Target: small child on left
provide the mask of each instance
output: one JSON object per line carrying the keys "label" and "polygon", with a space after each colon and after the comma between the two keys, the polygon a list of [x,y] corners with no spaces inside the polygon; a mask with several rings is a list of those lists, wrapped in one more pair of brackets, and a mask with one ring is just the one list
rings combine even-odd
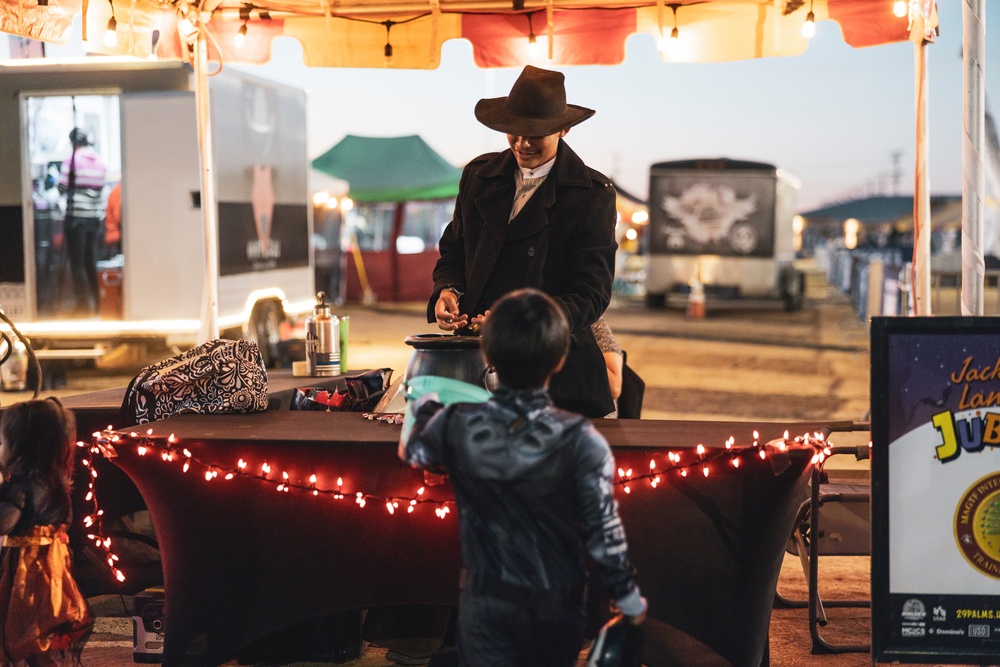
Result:
{"label": "small child on left", "polygon": [[92,623],[90,610],[73,577],[66,527],[71,521],[71,487],[74,461],[75,417],[56,398],[15,403],[0,412],[0,534],[0,666],[23,661],[30,667],[57,666],[56,652],[70,650],[76,659]]}

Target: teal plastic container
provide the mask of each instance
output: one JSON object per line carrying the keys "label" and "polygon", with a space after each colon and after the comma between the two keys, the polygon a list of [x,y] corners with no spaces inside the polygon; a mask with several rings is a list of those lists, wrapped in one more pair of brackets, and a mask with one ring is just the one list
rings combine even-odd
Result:
{"label": "teal plastic container", "polygon": [[465,382],[446,377],[430,375],[422,375],[406,379],[403,383],[403,392],[407,402],[401,434],[401,440],[405,442],[408,438],[415,419],[412,409],[413,403],[420,397],[430,393],[437,393],[437,400],[446,405],[463,402],[470,403],[479,403],[484,402],[490,398],[492,394],[482,387]]}

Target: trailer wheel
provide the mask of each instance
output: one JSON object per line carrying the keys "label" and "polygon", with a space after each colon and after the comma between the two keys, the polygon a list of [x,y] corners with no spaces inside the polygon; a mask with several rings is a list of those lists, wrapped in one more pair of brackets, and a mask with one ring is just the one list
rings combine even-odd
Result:
{"label": "trailer wheel", "polygon": [[280,351],[279,346],[281,338],[281,323],[286,319],[281,305],[273,300],[258,302],[253,309],[247,327],[247,338],[257,343],[266,369],[276,367],[280,359]]}
{"label": "trailer wheel", "polygon": [[784,284],[782,298],[785,312],[795,312],[801,309],[804,303],[805,287],[805,274],[800,271],[792,270],[787,274]]}
{"label": "trailer wheel", "polygon": [[657,293],[646,293],[646,303],[648,308],[664,308],[666,305],[666,295],[663,293],[655,294]]}

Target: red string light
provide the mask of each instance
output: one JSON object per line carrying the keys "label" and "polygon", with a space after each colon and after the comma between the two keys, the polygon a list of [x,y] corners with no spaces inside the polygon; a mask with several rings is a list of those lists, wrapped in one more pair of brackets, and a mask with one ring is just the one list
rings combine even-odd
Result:
{"label": "red string light", "polygon": [[[94,484],[99,475],[93,465],[93,459],[95,455],[114,456],[113,442],[117,441],[118,437],[111,438],[103,445],[97,445],[96,441],[101,434],[95,433],[94,437],[95,443],[89,449],[90,456],[84,456],[80,462],[88,473],[88,488],[84,499],[92,508],[91,512],[83,517],[83,525],[89,529],[94,528],[85,536],[93,543],[96,548],[104,554],[104,558],[115,579],[119,582],[125,582],[125,574],[115,565],[119,560],[118,556],[112,551],[112,538],[103,536],[103,511],[99,506]],[[87,444],[81,441],[76,443],[79,448],[87,448]]]}
{"label": "red string light", "polygon": [[[319,479],[315,473],[309,474],[307,482],[294,482],[287,471],[282,471],[279,479],[269,477],[273,469],[267,460],[262,461],[257,475],[249,471],[250,463],[242,458],[231,468],[218,463],[203,460],[184,447],[179,446],[173,433],[166,437],[154,435],[151,428],[144,434],[116,432],[110,429],[93,434],[89,457],[82,460],[91,475],[86,500],[92,503],[94,511],[83,518],[85,527],[96,527],[95,534],[87,535],[106,555],[106,559],[116,579],[123,582],[125,577],[115,564],[119,559],[112,551],[111,539],[103,536],[101,520],[103,512],[98,505],[94,484],[97,474],[92,464],[92,457],[99,455],[109,459],[117,456],[116,448],[128,443],[134,445],[137,456],[144,456],[152,450],[159,451],[161,460],[166,463],[172,462],[176,455],[183,458],[182,472],[186,473],[194,464],[203,467],[205,482],[215,481],[222,472],[224,481],[242,478],[273,485],[278,492],[302,491],[314,496],[325,495],[339,501],[345,497],[344,480],[338,476],[335,489],[319,487]],[[805,434],[790,440],[787,430],[782,437],[761,445],[758,431],[754,430],[752,444],[738,448],[734,437],[729,438],[722,449],[711,451],[700,442],[686,462],[678,452],[666,452],[666,464],[659,468],[655,458],[650,459],[648,472],[636,475],[632,468],[618,468],[614,484],[621,487],[624,493],[631,494],[633,485],[647,479],[651,488],[658,488],[666,474],[675,472],[686,479],[690,468],[699,467],[704,477],[709,477],[715,467],[727,461],[734,468],[740,468],[743,457],[754,452],[763,460],[767,460],[769,449],[782,454],[791,448],[816,450],[810,463],[821,467],[829,453],[829,444],[822,433]],[[355,502],[361,510],[372,500],[383,505],[389,515],[395,515],[401,503],[405,504],[407,514],[412,514],[419,505],[432,504],[436,516],[443,520],[450,514],[454,499],[425,498],[426,487],[420,486],[412,496],[382,496],[361,491],[354,491]]]}

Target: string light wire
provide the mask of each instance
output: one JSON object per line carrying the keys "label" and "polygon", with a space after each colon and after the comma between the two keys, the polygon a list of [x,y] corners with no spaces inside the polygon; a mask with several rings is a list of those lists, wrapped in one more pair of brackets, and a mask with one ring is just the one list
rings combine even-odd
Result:
{"label": "string light wire", "polygon": [[[419,485],[411,495],[383,495],[345,487],[343,476],[337,477],[335,486],[321,486],[316,472],[309,474],[305,480],[294,480],[285,469],[274,475],[276,468],[266,459],[255,465],[240,457],[234,466],[199,457],[177,441],[175,436],[154,435],[151,428],[143,434],[133,431],[116,431],[110,428],[93,434],[87,457],[82,460],[90,478],[87,495],[92,511],[83,518],[84,526],[92,532],[86,536],[105,555],[105,559],[117,581],[125,581],[125,576],[117,566],[118,558],[114,553],[111,538],[104,535],[102,523],[103,511],[99,505],[94,485],[97,475],[92,462],[95,457],[116,458],[118,448],[131,446],[138,457],[158,458],[165,464],[180,462],[181,474],[191,474],[195,468],[205,483],[221,483],[239,478],[256,481],[280,493],[298,492],[339,501],[351,498],[360,510],[371,504],[384,507],[388,514],[413,514],[420,506],[431,505],[438,519],[446,519],[455,504],[454,498],[429,498],[425,485]],[[812,450],[811,465],[821,466],[829,455],[831,446],[822,433],[808,433],[791,439],[786,431],[782,438],[760,443],[759,434],[755,429],[751,444],[739,447],[731,436],[721,448],[709,449],[702,444],[692,449],[670,450],[649,460],[648,470],[638,471],[631,467],[620,466],[612,483],[630,495],[639,483],[646,483],[652,489],[658,488],[669,474],[676,474],[686,479],[692,471],[703,478],[727,467],[738,469],[750,458],[770,459],[775,476],[787,467],[789,449]],[[88,447],[81,441],[77,446]]]}

